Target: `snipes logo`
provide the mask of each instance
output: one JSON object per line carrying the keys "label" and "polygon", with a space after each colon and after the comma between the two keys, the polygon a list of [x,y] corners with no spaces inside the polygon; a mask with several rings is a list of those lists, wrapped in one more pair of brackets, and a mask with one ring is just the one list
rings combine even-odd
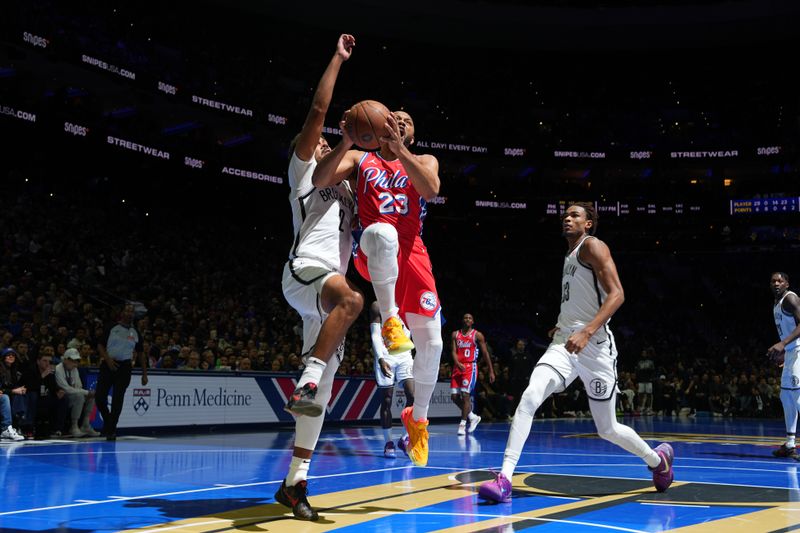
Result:
{"label": "snipes logo", "polygon": [[151,389],[133,389],[133,395],[136,400],[133,406],[135,412],[140,416],[144,416],[149,409],[149,401],[151,394]]}

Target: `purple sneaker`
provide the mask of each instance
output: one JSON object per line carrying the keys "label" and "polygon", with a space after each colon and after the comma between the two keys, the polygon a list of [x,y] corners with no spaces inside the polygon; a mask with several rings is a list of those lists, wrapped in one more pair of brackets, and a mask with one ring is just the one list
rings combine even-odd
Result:
{"label": "purple sneaker", "polygon": [[649,468],[653,473],[653,482],[655,487],[658,492],[663,492],[667,490],[672,483],[674,478],[673,465],[674,457],[674,453],[670,444],[666,443],[662,443],[654,449],[661,459],[660,464],[655,468]]}
{"label": "purple sneaker", "polygon": [[408,435],[406,435],[399,439],[397,443],[397,448],[399,448],[408,458],[408,453],[409,439]]}
{"label": "purple sneaker", "polygon": [[480,485],[479,490],[479,497],[499,503],[506,503],[511,501],[512,493],[512,485],[509,479],[505,477],[502,473],[495,473],[495,480],[485,482]]}
{"label": "purple sneaker", "polygon": [[396,458],[396,449],[393,441],[390,441],[385,444],[384,449],[384,457],[392,459]]}

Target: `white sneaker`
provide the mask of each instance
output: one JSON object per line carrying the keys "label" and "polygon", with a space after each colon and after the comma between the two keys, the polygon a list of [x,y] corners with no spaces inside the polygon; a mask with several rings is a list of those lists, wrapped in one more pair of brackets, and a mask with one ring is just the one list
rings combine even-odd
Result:
{"label": "white sneaker", "polygon": [[86,425],[80,428],[81,433],[82,432],[87,436],[92,437],[96,437],[100,436],[100,433],[95,430],[90,425]]}
{"label": "white sneaker", "polygon": [[474,417],[469,420],[468,432],[472,434],[475,430],[475,429],[480,422],[482,418],[478,415],[474,415]]}
{"label": "white sneaker", "polygon": [[70,430],[70,435],[73,437],[78,438],[83,437],[86,435],[85,434],[77,425],[73,425]]}
{"label": "white sneaker", "polygon": [[0,432],[0,438],[8,440],[17,441],[21,441],[25,438],[17,432],[12,426],[8,426],[1,434]]}
{"label": "white sneaker", "polygon": [[464,423],[460,423],[458,429],[457,433],[459,436],[463,436],[466,435],[466,424]]}

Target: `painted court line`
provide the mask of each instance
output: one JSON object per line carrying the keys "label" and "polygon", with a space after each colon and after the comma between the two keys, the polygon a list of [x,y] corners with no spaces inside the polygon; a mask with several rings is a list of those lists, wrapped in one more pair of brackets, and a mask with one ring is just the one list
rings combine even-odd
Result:
{"label": "painted court line", "polygon": [[[257,486],[281,483],[284,479],[235,485],[222,487],[216,486],[197,489],[145,495],[128,497],[114,496],[109,496],[108,499],[89,502],[82,502],[43,507],[16,510],[14,511],[0,512],[0,516],[4,516],[51,510],[86,506],[93,505],[151,498],[189,494],[237,488]],[[352,475],[359,475],[396,470],[400,470],[410,468],[410,465],[405,467],[397,467],[345,473],[316,476],[313,477],[319,479]]]}
{"label": "painted court line", "polygon": [[456,513],[434,512],[425,512],[405,511],[399,512],[378,511],[369,513],[371,515],[393,515],[402,514],[405,516],[409,515],[432,516],[455,516],[482,519],[480,518],[520,518],[529,521],[535,521],[559,523],[574,525],[586,526],[632,533],[648,533],[644,530],[639,530],[609,525],[577,521],[536,517],[532,517],[513,515],[501,515],[474,513]]}

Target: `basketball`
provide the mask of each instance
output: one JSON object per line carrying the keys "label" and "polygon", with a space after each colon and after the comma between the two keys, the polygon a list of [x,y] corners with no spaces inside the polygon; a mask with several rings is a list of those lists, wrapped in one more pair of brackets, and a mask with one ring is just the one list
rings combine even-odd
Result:
{"label": "basketball", "polygon": [[366,150],[375,150],[380,147],[379,138],[384,135],[384,126],[390,113],[389,109],[381,103],[373,100],[364,100],[353,105],[347,114],[345,122],[345,128],[348,134],[358,146]]}

